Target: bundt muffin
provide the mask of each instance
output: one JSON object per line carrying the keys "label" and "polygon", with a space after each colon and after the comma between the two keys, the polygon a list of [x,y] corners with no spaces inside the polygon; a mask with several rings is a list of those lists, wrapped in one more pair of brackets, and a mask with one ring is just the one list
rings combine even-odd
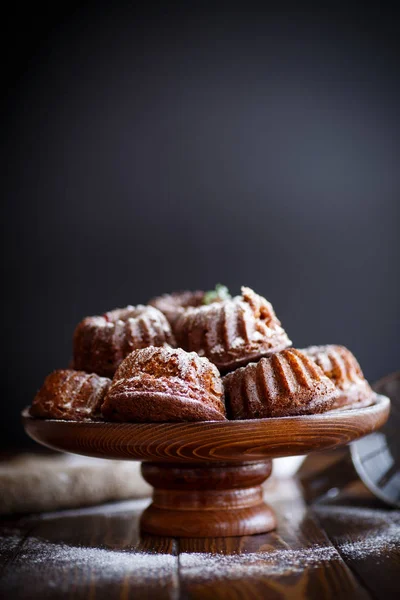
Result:
{"label": "bundt muffin", "polygon": [[271,304],[265,299],[246,287],[242,287],[242,295],[227,300],[196,308],[187,309],[179,318],[175,325],[175,333],[178,345],[188,351],[195,351],[201,356],[205,356],[219,368],[221,372],[225,373],[247,363],[281,350],[292,344],[276,316]]}
{"label": "bundt muffin", "polygon": [[175,346],[175,340],[170,326],[164,314],[152,306],[139,305],[135,307],[131,306],[121,309],[116,309],[99,316],[88,317],[79,323],[74,334],[74,350],[73,367],[78,370],[96,373],[101,376],[112,377],[122,360],[133,350],[150,346],[163,346],[168,345]]}
{"label": "bundt muffin", "polygon": [[188,353],[181,349],[149,347],[145,349],[133,351],[120,365],[115,375],[102,407],[102,413],[105,418],[112,421],[157,422],[225,420],[225,410],[223,398],[223,387],[217,368],[207,360],[194,353]]}
{"label": "bundt muffin", "polygon": [[325,412],[331,408],[338,393],[333,383],[316,364],[313,360],[299,350],[290,348],[266,358],[262,358],[256,363],[251,363],[227,375],[223,379],[228,415],[233,419],[249,419],[292,416]]}
{"label": "bundt muffin", "polygon": [[80,420],[101,418],[100,408],[112,380],[100,376],[70,369],[55,370],[47,376],[42,387],[37,393],[30,409],[30,414],[35,417],[81,421]]}
{"label": "bundt muffin", "polygon": [[301,350],[315,361],[318,366],[323,370],[324,374],[332,380],[340,394],[334,403],[333,408],[351,407],[362,407],[372,403],[374,393],[365,378],[358,362],[355,357],[348,349],[343,346],[337,345],[325,345],[321,346],[312,346]]}
{"label": "bundt muffin", "polygon": [[165,294],[150,300],[149,304],[155,307],[165,315],[169,322],[173,330],[178,319],[187,309],[201,306],[215,302],[222,301],[230,297],[228,289],[221,284],[217,284],[215,290],[209,292],[201,291],[182,291]]}

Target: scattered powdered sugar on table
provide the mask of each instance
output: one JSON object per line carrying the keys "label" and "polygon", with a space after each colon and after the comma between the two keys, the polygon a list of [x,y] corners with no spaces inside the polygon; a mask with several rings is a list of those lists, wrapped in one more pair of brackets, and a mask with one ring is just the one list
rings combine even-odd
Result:
{"label": "scattered powdered sugar on table", "polygon": [[348,522],[351,536],[346,533],[335,535],[334,542],[345,559],[350,560],[361,560],[373,556],[376,561],[381,562],[391,557],[394,553],[400,555],[400,515],[398,511],[371,509],[364,509],[357,507],[331,506],[316,506],[317,513],[323,518],[328,518],[334,523],[340,524],[342,529]]}
{"label": "scattered powdered sugar on table", "polygon": [[334,547],[328,546],[315,545],[309,548],[299,549],[284,549],[268,552],[228,555],[205,553],[183,553],[179,555],[180,572],[187,578],[199,580],[220,579],[236,580],[245,577],[277,576],[303,572],[306,568],[326,567],[330,561],[340,560],[340,555]]}
{"label": "scattered powdered sugar on table", "polygon": [[[94,580],[103,584],[109,582],[122,584],[126,578],[130,578],[130,586],[156,585],[156,587],[173,584],[177,579],[177,558],[170,554],[124,551],[119,551],[103,548],[71,546],[64,544],[53,544],[45,540],[32,537],[26,540],[18,556],[5,572],[2,584],[9,590],[19,590],[22,578],[25,589],[34,586],[36,590],[41,589],[55,588],[63,590],[68,588],[68,571],[76,581],[77,576],[84,587]],[[15,544],[16,540],[8,538],[10,544]],[[52,573],[52,578],[46,578],[46,573]]]}
{"label": "scattered powdered sugar on table", "polygon": [[15,533],[9,532],[9,535],[5,535],[3,531],[3,535],[0,538],[0,566],[1,568],[1,563],[4,559],[4,557],[11,556],[17,551],[18,546],[22,541],[23,537],[16,532]]}
{"label": "scattered powdered sugar on table", "polygon": [[[300,575],[305,571],[319,568],[329,569],[331,564],[338,561],[365,560],[371,557],[379,564],[400,553],[400,517],[398,512],[386,510],[364,509],[358,507],[324,506],[313,507],[321,520],[330,519],[334,531],[336,523],[338,529],[333,541],[335,545],[314,544],[305,548],[281,548],[269,551],[231,554],[184,552],[176,556],[169,554],[145,552],[130,548],[119,550],[54,543],[39,537],[29,537],[25,540],[22,532],[11,527],[4,538],[0,540],[0,555],[6,558],[2,584],[12,593],[20,592],[23,579],[27,599],[30,589],[36,589],[36,598],[54,591],[61,593],[70,591],[71,577],[76,588],[87,588],[95,581],[96,585],[117,584],[123,585],[129,580],[129,589],[153,589],[155,593],[167,585],[173,597],[179,594],[178,572],[187,581],[195,583],[206,583],[212,581],[231,581]],[[122,511],[129,509],[130,502],[121,504]],[[44,521],[48,520],[51,515],[46,515]]]}
{"label": "scattered powdered sugar on table", "polygon": [[384,533],[371,534],[362,539],[351,541],[338,542],[338,547],[341,553],[347,559],[359,560],[372,556],[376,562],[381,562],[390,557],[395,553],[400,555],[400,531],[398,526],[390,525]]}
{"label": "scattered powdered sugar on table", "polygon": [[[45,540],[31,537],[26,540],[14,562],[5,570],[3,584],[10,592],[20,590],[20,581],[24,580],[24,588],[28,590],[32,588],[44,595],[50,590],[57,590],[57,594],[68,590],[72,576],[77,587],[87,587],[93,580],[99,585],[122,583],[128,579],[130,587],[160,589],[167,585],[175,592],[179,589],[178,578],[178,557],[169,554],[137,552],[131,550],[119,551],[103,548],[71,546],[64,544],[53,544]],[[268,552],[226,555],[219,553],[180,553],[179,558],[179,573],[189,581],[229,580],[233,581],[248,578],[258,578],[302,573],[307,569],[322,567],[326,568],[329,562],[340,560],[340,556],[333,546],[314,545],[303,549],[281,549]],[[12,547],[16,547],[22,538],[11,535],[7,543]]]}

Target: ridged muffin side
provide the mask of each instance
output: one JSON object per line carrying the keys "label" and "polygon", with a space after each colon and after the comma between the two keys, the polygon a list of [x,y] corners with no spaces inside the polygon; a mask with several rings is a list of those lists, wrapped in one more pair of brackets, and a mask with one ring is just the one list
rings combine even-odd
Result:
{"label": "ridged muffin side", "polygon": [[151,306],[138,305],[110,311],[101,316],[87,317],[80,322],[76,328],[73,341],[74,351],[73,365],[75,369],[96,373],[103,376],[112,377],[122,360],[133,350],[150,346],[175,346],[175,339],[170,326],[165,316],[162,312]]}
{"label": "ridged muffin side", "polygon": [[154,422],[214,420],[222,420],[226,419],[222,382],[217,369],[206,359],[180,349],[150,347],[132,352],[121,364],[116,373],[102,408],[104,418],[115,421]]}
{"label": "ridged muffin side", "polygon": [[313,359],[318,366],[323,370],[324,374],[332,380],[340,393],[334,404],[333,408],[340,408],[348,406],[359,407],[366,406],[372,402],[374,393],[364,376],[360,366],[356,358],[346,347],[339,345],[322,345],[320,346],[312,346],[301,350],[308,356]]}
{"label": "ridged muffin side", "polygon": [[268,301],[249,288],[242,287],[242,295],[237,297],[197,308],[189,309],[182,314],[175,325],[175,332],[178,345],[188,351],[195,351],[201,356],[205,356],[218,367],[221,372],[227,372],[251,361],[278,351],[290,346],[291,342],[276,316],[272,306]]}
{"label": "ridged muffin side", "polygon": [[33,417],[56,419],[73,420],[77,421],[89,419],[95,419],[101,417],[100,409],[112,380],[96,375],[70,369],[60,369],[49,374],[46,378],[43,385],[36,395],[30,408],[30,413]]}
{"label": "ridged muffin side", "polygon": [[324,412],[331,409],[338,393],[333,383],[323,372],[314,361],[298,350],[290,348],[267,357],[263,357],[256,363],[251,363],[227,375],[223,379],[227,407],[230,418],[235,419],[247,419],[281,417]]}

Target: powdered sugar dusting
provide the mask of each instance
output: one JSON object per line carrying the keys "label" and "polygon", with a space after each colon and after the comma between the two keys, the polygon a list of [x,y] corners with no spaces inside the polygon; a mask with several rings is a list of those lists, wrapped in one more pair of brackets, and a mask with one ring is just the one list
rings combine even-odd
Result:
{"label": "powdered sugar dusting", "polygon": [[306,569],[324,567],[331,561],[340,560],[340,556],[336,549],[332,546],[312,545],[314,546],[302,549],[283,549],[267,552],[228,555],[205,553],[183,553],[179,555],[180,569],[185,577],[196,580],[208,580],[212,577],[213,581],[224,579],[235,580],[252,577],[285,575],[302,572]]}
{"label": "powdered sugar dusting", "polygon": [[[346,534],[336,535],[334,541],[338,549],[346,560],[360,560],[370,557],[379,562],[383,562],[394,553],[400,557],[400,516],[398,512],[337,506],[320,506],[315,508],[322,518],[327,517],[340,525],[341,530],[345,530]],[[351,536],[347,533],[346,529],[348,523]]]}
{"label": "powdered sugar dusting", "polygon": [[[182,349],[164,348],[150,346],[133,352],[121,363],[115,375],[102,408],[102,415],[113,420],[169,421],[182,420],[223,420],[225,416],[225,407],[223,401],[223,387],[217,368],[205,358],[200,358],[195,352],[187,352]],[[152,401],[146,403],[146,399],[164,401],[157,405]],[[185,404],[185,399],[194,400],[196,404]],[[136,395],[138,402],[130,402]],[[183,401],[178,403],[179,398]]]}
{"label": "powdered sugar dusting", "polygon": [[354,541],[349,541],[338,544],[340,551],[346,559],[351,559],[355,560],[362,559],[373,556],[375,561],[382,562],[391,557],[392,553],[397,553],[400,557],[400,530],[398,526],[390,525],[385,532],[369,535],[362,539]]}
{"label": "powdered sugar dusting", "polygon": [[[1,561],[4,561],[4,558],[8,556],[12,556],[16,551],[23,538],[16,529],[13,533],[10,529],[9,533],[4,531],[0,537],[0,555]],[[8,533],[8,535],[5,534]]]}
{"label": "powdered sugar dusting", "polygon": [[[364,377],[360,367],[355,357],[347,348],[337,345],[323,345],[321,346],[310,346],[302,351],[313,360],[334,383],[338,390],[344,393],[353,402],[368,402],[372,397],[373,392],[370,386]],[[338,408],[347,403],[343,401],[343,396],[340,396],[334,406],[334,408]]]}
{"label": "powdered sugar dusting", "polygon": [[242,295],[213,304],[187,309],[179,318],[175,327],[179,344],[184,348],[197,351],[200,355],[204,355],[221,368],[225,368],[232,360],[236,363],[249,356],[265,354],[289,346],[291,343],[276,316],[270,303],[265,299],[248,288],[242,288]]}
{"label": "powdered sugar dusting", "polygon": [[170,326],[164,314],[155,307],[140,305],[134,306],[128,305],[127,307],[110,311],[101,316],[87,317],[77,325],[74,335],[74,368],[112,377],[124,358],[134,349],[150,346],[175,346],[176,342]]}
{"label": "powdered sugar dusting", "polygon": [[176,378],[191,381],[198,379],[199,385],[203,385],[203,378],[211,375],[219,381],[219,373],[216,367],[206,358],[199,357],[197,353],[193,352],[186,352],[180,348],[176,349],[164,347],[155,347],[151,346],[132,352],[123,362],[115,375],[112,386],[119,385],[124,381],[132,380],[136,377],[141,377],[144,372],[155,378],[167,377],[171,379]]}
{"label": "powdered sugar dusting", "polygon": [[[50,589],[57,589],[57,593],[70,590],[70,580],[68,573],[79,584],[86,585],[91,581],[101,584],[123,582],[129,577],[131,587],[150,587],[155,584],[158,589],[166,585],[177,587],[177,558],[170,554],[124,551],[116,551],[105,548],[83,547],[60,544],[53,544],[45,540],[32,537],[25,542],[17,558],[9,569],[5,571],[2,584],[7,590],[12,591],[20,590],[22,577],[24,582],[24,588],[29,589],[32,585],[38,592],[38,588],[44,593]],[[52,578],[43,578],[43,568],[46,568],[46,573],[52,573]],[[80,573],[80,578],[76,577],[76,573]],[[11,544],[16,541],[12,537]]]}

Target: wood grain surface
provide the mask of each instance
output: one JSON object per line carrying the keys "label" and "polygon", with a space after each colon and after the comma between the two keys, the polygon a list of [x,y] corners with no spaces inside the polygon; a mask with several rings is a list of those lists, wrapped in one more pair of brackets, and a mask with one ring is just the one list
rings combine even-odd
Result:
{"label": "wood grain surface", "polygon": [[390,406],[389,398],[377,395],[373,406],[360,409],[327,412],[323,414],[281,418],[261,419],[240,421],[181,423],[151,423],[147,424],[96,422],[80,422],[34,419],[24,410],[23,421],[27,433],[38,442],[53,449],[96,457],[161,462],[190,462],[194,463],[231,462],[236,464],[261,461],[277,457],[307,454],[313,451],[336,447],[347,443],[381,427],[388,417]]}
{"label": "wood grain surface", "polygon": [[75,422],[33,419],[25,411],[23,418],[26,431],[33,439],[52,448],[96,457],[143,460],[142,472],[145,479],[154,486],[153,504],[142,515],[141,526],[143,531],[155,535],[181,537],[235,536],[261,533],[273,530],[276,522],[273,510],[263,502],[260,485],[270,474],[271,458],[309,453],[313,451],[340,446],[379,428],[388,419],[390,400],[383,396],[376,396],[374,405],[358,410],[332,411],[319,415],[239,421],[147,424],[96,422]]}
{"label": "wood grain surface", "polygon": [[133,501],[4,521],[0,525],[0,598],[17,600],[49,600],[61,598],[109,600],[116,599],[226,600],[275,599],[366,599],[389,600],[398,596],[399,542],[392,539],[398,530],[393,526],[400,519],[400,512],[386,509],[363,490],[360,496],[358,490],[314,508],[306,507],[294,481],[278,482],[272,478],[266,485],[266,493],[277,515],[279,524],[276,531],[259,535],[224,538],[171,538],[139,534],[139,518],[148,501]]}
{"label": "wood grain surface", "polygon": [[141,528],[144,532],[159,535],[186,537],[209,537],[246,535],[266,532],[275,528],[276,522],[272,509],[264,503],[261,484],[271,475],[272,461],[239,465],[213,463],[211,468],[207,465],[194,465],[142,463],[142,474],[145,480],[154,487],[153,502],[144,512],[141,519]]}

